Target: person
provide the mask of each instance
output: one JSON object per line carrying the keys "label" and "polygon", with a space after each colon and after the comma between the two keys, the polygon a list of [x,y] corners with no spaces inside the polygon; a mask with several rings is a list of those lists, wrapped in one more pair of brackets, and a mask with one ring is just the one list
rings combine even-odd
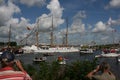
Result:
{"label": "person", "polygon": [[58,56],[58,61],[63,61],[63,57],[62,56]]}
{"label": "person", "polygon": [[[4,50],[0,57],[1,66],[0,71],[0,80],[32,80],[32,79],[23,68],[21,62],[19,60],[15,60],[15,55],[9,51],[6,50],[5,52]],[[15,70],[14,66],[15,68],[15,66],[20,70]]]}
{"label": "person", "polygon": [[[88,73],[86,77],[90,78],[88,79],[92,79],[95,80],[93,79],[98,80],[116,80],[116,78],[114,74],[110,71],[110,65],[106,62],[102,62],[101,64],[97,66],[97,68],[92,71]],[[100,72],[101,72],[101,73],[100,74]],[[98,75],[98,73],[99,73],[99,74]]]}

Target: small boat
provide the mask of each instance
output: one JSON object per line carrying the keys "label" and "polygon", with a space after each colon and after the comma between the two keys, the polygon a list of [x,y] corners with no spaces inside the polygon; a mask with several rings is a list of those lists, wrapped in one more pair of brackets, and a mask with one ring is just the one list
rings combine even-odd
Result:
{"label": "small boat", "polygon": [[64,57],[60,56],[57,58],[57,62],[60,64],[66,64],[66,59]]}
{"label": "small boat", "polygon": [[119,58],[120,56],[119,52],[118,54],[115,50],[110,51],[112,50],[106,50],[104,51],[106,52],[102,51],[102,54],[96,55],[95,58],[116,58],[116,63],[119,63],[120,62]]}
{"label": "small boat", "polygon": [[0,52],[0,56],[2,53],[3,52]]}
{"label": "small boat", "polygon": [[105,54],[102,54],[94,56],[97,58],[102,57],[108,58],[111,57],[119,57],[120,55],[120,54],[114,53],[109,53]]}
{"label": "small boat", "polygon": [[64,60],[62,61],[60,61],[59,64],[66,64],[66,61]]}
{"label": "small boat", "polygon": [[120,62],[120,59],[118,59],[118,62]]}
{"label": "small boat", "polygon": [[93,49],[80,49],[80,54],[90,54],[94,53]]}
{"label": "small boat", "polygon": [[34,63],[44,62],[48,59],[45,57],[43,57],[39,58],[35,57],[33,60]]}
{"label": "small boat", "polygon": [[102,51],[102,54],[94,56],[97,58],[102,57],[108,58],[111,57],[119,57],[120,55],[120,54],[113,50],[111,50],[106,52]]}

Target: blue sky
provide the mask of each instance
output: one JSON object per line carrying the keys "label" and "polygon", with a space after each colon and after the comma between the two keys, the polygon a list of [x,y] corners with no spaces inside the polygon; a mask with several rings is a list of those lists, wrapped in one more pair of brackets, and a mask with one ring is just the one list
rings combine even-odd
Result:
{"label": "blue sky", "polygon": [[[41,43],[48,43],[49,45],[50,39],[50,28],[52,24],[52,17],[50,16],[53,16],[54,31],[54,43],[59,44],[61,44],[65,33],[66,27],[66,21],[65,23],[66,18],[68,19],[69,37],[68,35],[69,43],[70,44],[92,44],[93,40],[97,44],[103,44],[116,42],[117,44],[120,40],[120,35],[119,37],[120,27],[120,0],[0,0],[0,30],[1,32],[0,37],[0,41],[3,41],[7,42],[8,40],[8,31],[10,24],[12,28],[12,41],[17,41],[19,44],[22,39],[24,39],[32,30],[33,32],[34,27],[39,26],[39,38],[40,36],[39,41]],[[27,40],[29,44],[34,44],[35,42],[35,33],[31,33],[34,34],[30,36]],[[26,28],[28,25],[31,30],[27,30]],[[25,43],[25,41],[22,42]]]}

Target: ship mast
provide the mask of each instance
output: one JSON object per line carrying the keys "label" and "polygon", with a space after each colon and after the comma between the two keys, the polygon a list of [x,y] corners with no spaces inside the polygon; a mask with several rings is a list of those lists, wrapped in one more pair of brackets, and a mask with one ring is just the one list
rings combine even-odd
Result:
{"label": "ship mast", "polygon": [[51,31],[50,36],[51,34],[51,44],[49,45],[53,46],[54,45],[53,42],[53,14],[52,16],[52,20]]}
{"label": "ship mast", "polygon": [[66,19],[66,32],[65,36],[66,38],[65,43],[66,41],[65,45],[67,48],[68,44],[68,19]]}
{"label": "ship mast", "polygon": [[38,18],[37,25],[36,36],[36,45],[38,49],[39,43],[39,34],[38,36],[39,32],[39,20]]}
{"label": "ship mast", "polygon": [[9,37],[8,42],[8,49],[10,47],[11,37],[11,25],[10,23],[9,31],[9,35],[8,39]]}

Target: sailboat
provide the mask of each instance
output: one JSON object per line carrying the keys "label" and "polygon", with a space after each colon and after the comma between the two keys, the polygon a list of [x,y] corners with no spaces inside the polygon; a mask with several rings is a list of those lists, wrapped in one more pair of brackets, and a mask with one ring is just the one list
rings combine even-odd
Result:
{"label": "sailboat", "polygon": [[[54,41],[53,34],[53,16],[52,19],[51,34],[50,32],[51,36],[51,37],[50,41],[51,39],[50,43],[51,41],[50,46],[46,46],[46,45],[39,47],[38,40],[39,42],[38,37],[38,32],[36,32],[36,35],[37,45],[27,46],[22,48],[24,51],[27,50],[33,53],[64,53],[75,52],[79,52],[79,49],[74,47],[68,47],[68,39],[67,41],[68,33],[68,26],[67,24],[66,35],[66,42],[65,40],[66,43],[64,47],[55,46],[53,42]],[[38,21],[39,23],[39,20]],[[38,26],[37,27],[38,29]]]}

